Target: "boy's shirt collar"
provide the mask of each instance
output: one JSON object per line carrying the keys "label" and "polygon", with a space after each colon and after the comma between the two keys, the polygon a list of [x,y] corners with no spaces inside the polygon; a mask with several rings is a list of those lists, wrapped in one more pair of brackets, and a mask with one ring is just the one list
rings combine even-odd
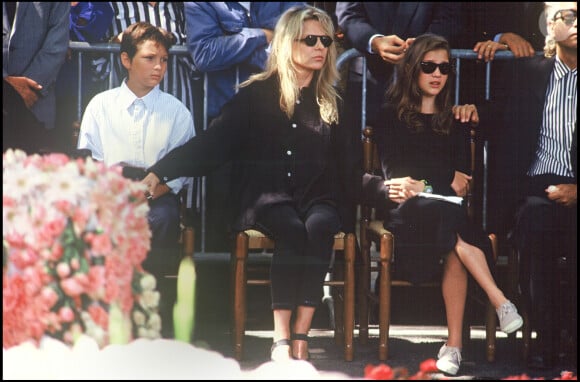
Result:
{"label": "boy's shirt collar", "polygon": [[[128,87],[126,84],[126,80],[125,78],[120,86],[119,100],[120,104],[124,109],[128,109],[133,104],[136,99],[139,99]],[[159,84],[148,93],[140,99],[144,102],[147,109],[152,109],[156,102],[160,94]]]}

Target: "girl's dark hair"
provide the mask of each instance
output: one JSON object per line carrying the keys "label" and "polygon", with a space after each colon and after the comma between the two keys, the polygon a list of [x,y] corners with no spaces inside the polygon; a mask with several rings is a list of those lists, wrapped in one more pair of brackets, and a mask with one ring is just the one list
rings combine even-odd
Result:
{"label": "girl's dark hair", "polygon": [[[396,68],[395,77],[387,92],[387,103],[395,108],[398,119],[416,131],[420,131],[424,129],[422,120],[419,116],[421,108],[422,92],[416,80],[421,72],[421,63],[428,52],[442,49],[446,51],[449,59],[451,59],[450,45],[444,37],[429,33],[418,36],[408,49],[403,59]],[[453,70],[448,76],[445,86],[436,97],[435,104],[437,109],[432,121],[432,130],[448,135],[453,122],[452,109]]]}
{"label": "girl's dark hair", "polygon": [[120,50],[121,53],[126,52],[131,60],[137,52],[137,46],[145,41],[154,41],[164,46],[167,51],[175,44],[176,38],[174,35],[162,28],[154,26],[152,24],[145,22],[136,22],[127,27],[123,33]]}

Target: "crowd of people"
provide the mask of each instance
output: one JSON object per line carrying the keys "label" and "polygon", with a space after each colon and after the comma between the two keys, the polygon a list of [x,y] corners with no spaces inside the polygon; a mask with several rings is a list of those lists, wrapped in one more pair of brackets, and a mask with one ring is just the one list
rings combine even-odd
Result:
{"label": "crowd of people", "polygon": [[[149,221],[153,233],[152,250],[145,265],[155,274],[177,267],[175,251],[179,227],[177,193],[190,177],[208,177],[209,250],[228,251],[230,233],[250,228],[257,229],[276,240],[270,276],[274,330],[271,360],[308,359],[308,335],[315,310],[320,302],[335,233],[355,231],[357,203],[369,197],[384,213],[384,225],[395,234],[397,260],[413,282],[441,278],[449,335],[438,355],[437,368],[453,376],[461,367],[462,329],[468,278],[471,274],[496,309],[501,330],[511,334],[524,324],[515,306],[498,287],[490,266],[490,244],[482,227],[472,224],[462,206],[418,196],[423,192],[465,197],[471,177],[466,146],[466,125],[476,126],[489,143],[489,173],[490,229],[499,231],[520,257],[520,286],[529,303],[531,324],[538,334],[528,363],[532,367],[552,367],[559,354],[557,257],[567,257],[570,272],[576,272],[577,183],[576,179],[577,11],[576,2],[526,3],[364,2],[311,3],[297,2],[71,2],[3,2],[3,149],[20,148],[30,153],[68,150],[77,102],[70,89],[79,68],[69,53],[69,41],[119,42],[119,59],[97,54],[85,55],[82,75],[84,87],[79,139],[74,147],[111,166],[123,166],[123,173],[147,185],[150,206]],[[360,130],[362,74],[367,76],[366,122],[375,132],[383,176],[363,173]],[[472,49],[479,58],[462,69],[459,104],[454,105],[452,48]],[[497,64],[492,97],[482,97],[481,63],[493,61],[498,51],[512,51],[514,59]],[[365,55],[369,71],[364,74],[361,58],[351,61],[342,90],[336,64],[339,48],[355,48]],[[175,73],[168,73],[169,50],[175,44],[186,46],[191,55],[178,57]],[[571,302],[576,313],[576,273],[572,274]],[[576,343],[576,315],[569,326]]]}

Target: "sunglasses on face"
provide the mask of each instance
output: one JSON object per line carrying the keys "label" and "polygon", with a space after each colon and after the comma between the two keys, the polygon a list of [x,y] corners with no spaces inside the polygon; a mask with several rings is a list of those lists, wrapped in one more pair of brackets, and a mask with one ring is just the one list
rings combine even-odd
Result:
{"label": "sunglasses on face", "polygon": [[567,9],[569,10],[560,10],[556,12],[554,16],[553,21],[560,19],[568,26],[572,26],[577,19],[577,11],[572,9]]}
{"label": "sunglasses on face", "polygon": [[324,35],[308,35],[304,38],[296,40],[302,42],[305,44],[310,47],[314,47],[319,39],[320,39],[320,41],[324,47],[328,47],[332,44],[333,40],[330,36]]}
{"label": "sunglasses on face", "polygon": [[422,61],[420,65],[422,72],[426,74],[430,74],[434,72],[438,67],[440,72],[443,75],[447,75],[450,73],[451,69],[451,64],[447,62],[437,64],[433,62],[428,62]]}

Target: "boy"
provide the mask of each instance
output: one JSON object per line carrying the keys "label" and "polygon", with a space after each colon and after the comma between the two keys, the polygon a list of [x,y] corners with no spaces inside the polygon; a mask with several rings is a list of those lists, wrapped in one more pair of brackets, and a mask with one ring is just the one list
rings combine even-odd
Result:
{"label": "boy", "polygon": [[[175,39],[171,33],[145,22],[131,24],[123,33],[120,51],[121,62],[128,74],[120,86],[97,94],[88,104],[83,117],[79,136],[78,149],[90,150],[93,160],[104,161],[107,166],[121,165],[125,176],[135,179],[140,179],[145,175],[143,169],[149,167],[175,147],[180,146],[195,135],[193,120],[190,112],[177,98],[160,90],[159,85],[167,70],[168,52]],[[187,178],[178,178],[156,189],[154,196],[150,197],[148,219],[152,234],[151,250],[143,265],[145,269],[155,275],[160,282],[168,272],[177,272],[178,257],[179,213],[177,192],[185,185]]]}

